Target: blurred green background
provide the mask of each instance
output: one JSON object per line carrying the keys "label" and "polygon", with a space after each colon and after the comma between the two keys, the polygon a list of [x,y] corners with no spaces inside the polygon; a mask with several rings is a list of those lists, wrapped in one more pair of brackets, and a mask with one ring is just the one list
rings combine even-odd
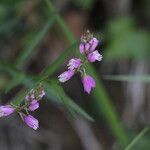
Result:
{"label": "blurred green background", "polygon": [[[0,3],[0,104],[2,105],[11,102],[18,104],[22,102],[25,92],[33,88],[42,80],[46,91],[46,97],[41,101],[39,110],[34,112],[34,116],[40,120],[40,129],[36,132],[24,125],[16,113],[8,118],[0,118],[0,150],[96,150],[118,150],[122,149],[129,150],[150,150],[150,134],[149,130],[150,116],[150,71],[149,62],[150,52],[149,48],[150,44],[150,35],[149,31],[150,23],[150,2],[147,0],[116,0],[112,1],[106,0],[78,0],[74,1],[68,0],[55,0],[51,1],[47,0],[1,0]],[[78,48],[80,37],[88,28],[101,42],[98,48],[103,56],[103,61],[86,66],[87,72],[96,79],[96,88],[92,91],[91,95],[87,95],[83,90],[79,75],[62,85],[58,84],[57,76],[66,69],[66,64],[71,57],[80,56]]]}

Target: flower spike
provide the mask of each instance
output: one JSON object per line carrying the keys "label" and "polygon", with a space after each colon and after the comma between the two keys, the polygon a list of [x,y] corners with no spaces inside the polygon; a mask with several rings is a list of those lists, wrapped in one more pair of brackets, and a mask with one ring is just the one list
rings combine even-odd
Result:
{"label": "flower spike", "polygon": [[79,45],[79,50],[80,52],[84,57],[82,61],[80,58],[72,58],[69,62],[67,66],[68,66],[68,71],[66,71],[60,75],[58,76],[58,80],[63,83],[69,80],[75,73],[79,72],[81,73],[82,81],[85,92],[87,92],[89,95],[91,91],[95,86],[95,81],[91,76],[87,75],[86,76],[85,64],[88,62],[92,63],[96,61],[101,61],[102,59],[102,55],[96,49],[99,43],[99,40],[91,34],[89,30],[87,30],[81,37],[81,43]]}

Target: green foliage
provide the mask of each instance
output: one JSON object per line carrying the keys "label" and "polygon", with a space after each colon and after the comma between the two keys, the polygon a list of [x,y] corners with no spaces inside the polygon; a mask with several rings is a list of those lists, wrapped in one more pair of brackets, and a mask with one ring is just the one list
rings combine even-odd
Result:
{"label": "green foliage", "polygon": [[150,38],[150,34],[147,32],[138,30],[134,27],[133,20],[126,18],[121,18],[114,20],[113,21],[109,23],[108,30],[108,34],[110,38],[110,40],[107,47],[106,48],[105,56],[104,57],[108,60],[123,59],[127,58],[140,59],[147,59],[148,61],[150,55],[149,46]]}
{"label": "green foliage", "polygon": [[77,0],[73,2],[79,7],[83,9],[88,10],[90,9],[94,1],[92,0]]}
{"label": "green foliage", "polygon": [[148,140],[149,142],[148,137],[144,137],[145,134],[149,131],[149,127],[146,127],[136,136],[135,137],[125,149],[126,150],[144,150],[142,149],[148,150],[150,146],[150,142],[149,144]]}
{"label": "green foliage", "polygon": [[150,81],[150,76],[148,75],[135,76],[131,75],[107,75],[103,77],[105,78],[103,79],[109,80],[120,81],[135,82],[144,82],[149,83]]}
{"label": "green foliage", "polygon": [[31,41],[25,48],[21,53],[19,57],[18,57],[16,61],[16,65],[19,66],[23,64],[26,59],[30,56],[33,51],[41,41],[52,25],[54,21],[55,17],[55,14],[54,16],[49,19],[51,20],[48,20],[48,21],[42,29],[42,30],[37,33],[33,38]]}
{"label": "green foliage", "polygon": [[68,97],[65,93],[63,89],[60,85],[59,86],[56,80],[55,82],[54,78],[50,83],[45,83],[44,86],[45,84],[45,88],[48,94],[48,96],[51,100],[51,98],[55,100],[55,99],[66,107],[72,115],[74,117],[76,117],[77,113],[78,114],[82,116],[90,121],[93,121],[93,118],[92,118],[81,108],[71,100],[72,99]]}

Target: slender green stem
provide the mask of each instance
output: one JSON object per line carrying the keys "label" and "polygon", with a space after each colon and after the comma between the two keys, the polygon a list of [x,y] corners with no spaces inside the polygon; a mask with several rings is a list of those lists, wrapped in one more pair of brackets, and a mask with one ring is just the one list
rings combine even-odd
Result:
{"label": "slender green stem", "polygon": [[50,11],[52,12],[50,13],[55,13],[56,15],[56,19],[57,23],[61,26],[62,30],[63,31],[64,31],[65,36],[66,34],[66,38],[67,38],[69,43],[73,44],[76,40],[72,34],[70,34],[70,31],[66,25],[64,21],[57,12],[51,1],[47,0],[45,0],[47,5],[48,6]]}
{"label": "slender green stem", "polygon": [[132,148],[142,137],[143,136],[146,134],[147,131],[148,133],[149,127],[145,127],[132,141],[131,142],[125,149],[126,150],[131,150]]}

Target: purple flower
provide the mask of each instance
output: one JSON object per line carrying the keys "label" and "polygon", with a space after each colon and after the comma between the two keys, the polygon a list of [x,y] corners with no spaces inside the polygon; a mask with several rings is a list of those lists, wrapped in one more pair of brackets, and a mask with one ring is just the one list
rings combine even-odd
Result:
{"label": "purple flower", "polygon": [[69,61],[68,65],[67,65],[69,70],[73,70],[78,68],[79,67],[81,63],[81,59],[77,58],[73,58]]}
{"label": "purple flower", "polygon": [[80,53],[83,54],[88,54],[90,51],[89,52],[90,48],[90,43],[81,43],[79,46]]}
{"label": "purple flower", "polygon": [[26,101],[29,101],[30,100],[30,96],[28,95],[26,95],[25,98]]}
{"label": "purple flower", "polygon": [[91,45],[89,44],[91,43],[86,43],[85,46],[85,52],[88,53]]}
{"label": "purple flower", "polygon": [[33,92],[30,96],[30,97],[32,100],[36,97],[35,96]]}
{"label": "purple flower", "polygon": [[39,127],[39,121],[37,119],[30,115],[25,115],[24,117],[24,121],[29,127],[35,129],[33,130],[37,130]]}
{"label": "purple flower", "polygon": [[90,76],[89,75],[85,75],[82,79],[83,87],[84,85],[84,89],[89,95],[91,91],[95,86],[95,80]]}
{"label": "purple flower", "polygon": [[73,70],[69,70],[64,72],[58,76],[59,80],[59,81],[63,83],[67,81],[74,75],[74,71]]}
{"label": "purple flower", "polygon": [[95,38],[94,38],[92,39],[91,39],[89,43],[90,43],[90,47],[89,51],[92,52],[93,52],[98,45],[99,41]]}
{"label": "purple flower", "polygon": [[80,43],[79,48],[81,54],[84,54],[84,49],[85,51],[84,44],[82,43]]}
{"label": "purple flower", "polygon": [[92,38],[89,42],[85,43],[81,43],[79,46],[80,53],[83,54],[88,54],[94,51],[97,46],[98,46],[99,41],[94,37],[95,38]]}
{"label": "purple flower", "polygon": [[39,108],[39,104],[37,100],[33,100],[29,106],[29,110],[32,111],[33,111]]}
{"label": "purple flower", "polygon": [[97,61],[101,61],[102,60],[102,56],[97,50],[91,53],[89,53],[87,57],[90,62],[95,62],[97,59]]}
{"label": "purple flower", "polygon": [[15,109],[10,105],[6,105],[4,106],[0,106],[0,117],[5,116],[7,116],[13,113]]}
{"label": "purple flower", "polygon": [[31,93],[27,94],[25,97],[26,102],[27,101],[34,100],[35,98],[35,97],[34,93],[29,94]]}
{"label": "purple flower", "polygon": [[40,99],[41,98],[45,95],[45,91],[43,89],[39,95]]}

